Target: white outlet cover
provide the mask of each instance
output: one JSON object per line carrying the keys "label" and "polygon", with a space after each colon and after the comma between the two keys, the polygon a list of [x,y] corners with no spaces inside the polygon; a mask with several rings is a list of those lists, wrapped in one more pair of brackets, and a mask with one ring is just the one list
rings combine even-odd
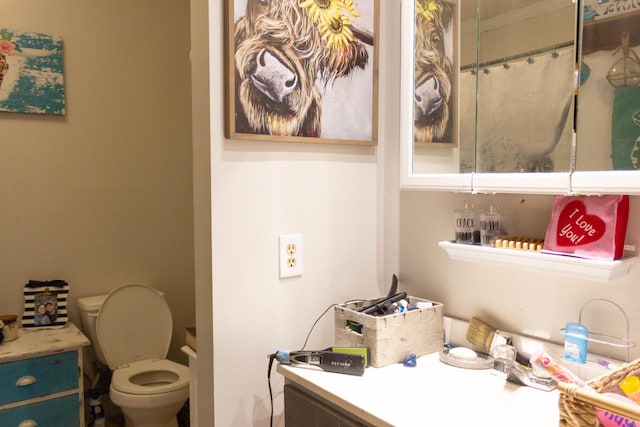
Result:
{"label": "white outlet cover", "polygon": [[[286,278],[302,276],[303,268],[303,243],[302,234],[288,234],[279,236],[279,275],[281,279]],[[294,250],[292,254],[288,253],[291,252],[289,248],[290,244],[294,246]]]}

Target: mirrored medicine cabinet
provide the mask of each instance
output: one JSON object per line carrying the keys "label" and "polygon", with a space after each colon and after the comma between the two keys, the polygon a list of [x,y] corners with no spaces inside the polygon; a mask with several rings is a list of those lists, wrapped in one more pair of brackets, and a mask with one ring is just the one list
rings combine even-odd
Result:
{"label": "mirrored medicine cabinet", "polygon": [[640,42],[640,13],[621,9],[622,0],[616,2],[556,0],[406,0],[402,4],[402,29],[413,29],[402,33],[401,183],[403,187],[459,191],[566,194],[640,193],[640,111],[640,73],[640,63],[634,49]]}

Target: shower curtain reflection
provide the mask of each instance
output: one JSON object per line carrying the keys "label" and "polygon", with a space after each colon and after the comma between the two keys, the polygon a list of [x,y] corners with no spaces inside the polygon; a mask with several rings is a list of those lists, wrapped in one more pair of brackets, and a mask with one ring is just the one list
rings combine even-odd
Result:
{"label": "shower curtain reflection", "polygon": [[476,135],[475,150],[461,150],[461,170],[481,172],[565,172],[570,170],[571,160],[574,93],[573,89],[574,47],[551,50],[536,56],[524,55],[521,59],[505,61],[488,66],[479,66],[477,73],[477,104],[475,87],[476,83],[475,68],[460,71],[460,99],[461,141],[473,140],[474,122]]}

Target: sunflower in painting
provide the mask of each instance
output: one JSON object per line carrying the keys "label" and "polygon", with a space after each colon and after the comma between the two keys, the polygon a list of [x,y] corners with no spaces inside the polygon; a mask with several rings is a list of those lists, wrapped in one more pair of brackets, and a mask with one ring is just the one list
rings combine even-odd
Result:
{"label": "sunflower in painting", "polygon": [[439,0],[416,0],[416,13],[421,15],[428,21],[433,20],[442,10],[442,6]]}
{"label": "sunflower in painting", "polygon": [[356,10],[356,4],[351,0],[305,0],[299,5],[308,11],[309,16],[319,29],[322,39],[326,41],[326,46],[341,49],[353,40],[353,34],[350,28],[352,24],[350,17],[359,17],[360,15]]}

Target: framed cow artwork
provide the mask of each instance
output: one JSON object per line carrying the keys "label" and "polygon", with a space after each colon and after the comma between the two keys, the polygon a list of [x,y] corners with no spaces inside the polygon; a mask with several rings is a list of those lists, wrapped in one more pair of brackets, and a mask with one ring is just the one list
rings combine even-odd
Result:
{"label": "framed cow artwork", "polygon": [[415,147],[456,147],[458,143],[458,106],[459,32],[459,2],[455,0],[415,0],[414,50],[413,136]]}
{"label": "framed cow artwork", "polygon": [[321,0],[225,0],[225,67],[226,85],[225,96],[226,112],[225,129],[226,137],[231,139],[361,145],[375,145],[377,140],[378,84],[378,0]]}

